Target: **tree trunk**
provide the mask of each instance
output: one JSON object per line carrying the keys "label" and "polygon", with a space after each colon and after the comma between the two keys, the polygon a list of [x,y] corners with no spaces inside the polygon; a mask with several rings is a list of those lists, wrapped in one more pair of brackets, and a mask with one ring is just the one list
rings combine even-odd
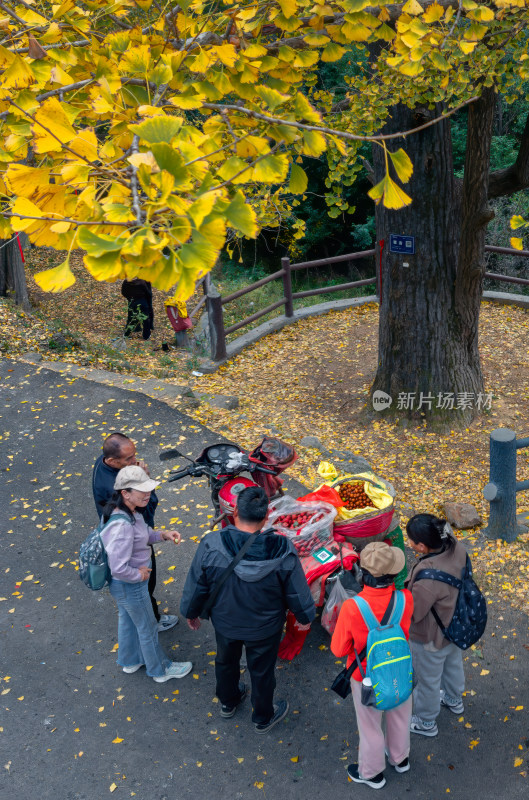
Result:
{"label": "tree trunk", "polygon": [[[454,179],[450,122],[445,120],[403,140],[390,142],[390,149],[404,148],[414,163],[414,173],[406,189],[413,199],[412,204],[403,210],[391,210],[378,205],[376,211],[377,241],[384,240],[379,331],[379,365],[372,389],[373,408],[384,408],[383,400],[377,404],[377,390],[392,397],[391,406],[381,413],[392,417],[425,418],[440,425],[468,424],[485,402],[477,340],[484,265],[484,237],[486,224],[492,218],[487,203],[490,144],[495,100],[486,91],[481,100],[471,106],[465,175],[462,185]],[[440,114],[443,108],[410,110],[400,105],[392,110],[392,118],[385,129],[388,133],[409,130]],[[389,252],[390,234],[415,236],[415,255]],[[374,146],[374,163],[377,182],[383,177],[384,159],[382,148]]]}
{"label": "tree trunk", "polygon": [[0,240],[0,296],[4,296],[13,295],[16,303],[21,306],[27,311],[31,311],[31,306],[28,295],[24,267],[18,242],[14,238],[7,242]]}

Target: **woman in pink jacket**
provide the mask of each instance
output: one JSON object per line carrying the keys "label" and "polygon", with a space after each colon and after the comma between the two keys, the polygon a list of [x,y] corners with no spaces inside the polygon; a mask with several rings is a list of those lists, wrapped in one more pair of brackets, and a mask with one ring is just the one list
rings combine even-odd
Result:
{"label": "woman in pink jacket", "polygon": [[155,681],[161,683],[174,678],[182,678],[192,670],[192,662],[171,662],[158,643],[158,628],[148,591],[148,580],[150,572],[150,544],[161,541],[180,542],[180,534],[176,531],[156,532],[146,524],[142,516],[136,509],[145,507],[149,502],[151,491],[158,486],[140,466],[134,465],[125,467],[118,472],[114,486],[114,493],[103,514],[104,523],[109,520],[101,535],[106,552],[112,577],[108,587],[118,606],[118,663],[125,673],[134,673],[145,665],[147,674]]}

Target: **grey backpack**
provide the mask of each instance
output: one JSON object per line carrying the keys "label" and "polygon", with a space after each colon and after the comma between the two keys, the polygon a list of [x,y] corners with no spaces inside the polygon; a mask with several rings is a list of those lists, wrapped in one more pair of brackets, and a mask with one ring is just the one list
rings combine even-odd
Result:
{"label": "grey backpack", "polygon": [[111,575],[108,563],[108,559],[101,536],[101,532],[111,521],[113,522],[117,519],[128,519],[124,514],[115,514],[106,523],[100,522],[98,526],[91,532],[80,546],[79,555],[79,577],[91,590],[100,590],[110,582]]}

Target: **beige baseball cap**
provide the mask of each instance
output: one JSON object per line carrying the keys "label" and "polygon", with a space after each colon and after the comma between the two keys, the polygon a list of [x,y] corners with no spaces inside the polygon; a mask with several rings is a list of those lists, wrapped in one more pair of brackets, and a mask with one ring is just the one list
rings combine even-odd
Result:
{"label": "beige baseball cap", "polygon": [[373,542],[364,547],[360,555],[360,566],[365,569],[374,577],[397,574],[402,570],[405,564],[405,556],[403,552],[400,548],[391,546],[383,542]]}
{"label": "beige baseball cap", "polygon": [[133,489],[143,492],[150,492],[156,488],[159,484],[152,480],[142,467],[135,465],[130,465],[121,469],[117,474],[114,485],[114,490]]}

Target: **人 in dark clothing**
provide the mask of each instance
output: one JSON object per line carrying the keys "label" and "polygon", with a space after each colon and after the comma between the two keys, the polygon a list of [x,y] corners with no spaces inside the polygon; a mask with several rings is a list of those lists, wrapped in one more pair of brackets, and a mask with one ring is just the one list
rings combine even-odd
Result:
{"label": "\u4eba in dark clothing", "polygon": [[[99,518],[101,518],[105,506],[111,498],[114,491],[114,484],[119,470],[110,466],[105,463],[103,455],[100,455],[94,465],[92,479],[92,487],[94,500]],[[155,491],[152,490],[148,505],[144,508],[137,508],[137,512],[141,513],[147,525],[154,529],[154,516],[158,501]]]}
{"label": "\u4eba in dark clothing", "polygon": [[[100,520],[105,506],[111,498],[114,491],[114,483],[119,470],[109,466],[104,462],[102,454],[96,461],[93,468],[92,483],[93,497]],[[148,582],[148,590],[156,621],[160,622],[160,614],[154,594],[156,583],[156,563],[154,549],[151,544],[151,571]],[[159,501],[156,494],[153,490],[148,505],[144,508],[138,507],[137,511],[141,513],[147,525],[154,529],[154,513]]]}
{"label": "\u4eba in dark clothing", "polygon": [[274,714],[275,665],[287,610],[291,610],[301,624],[308,624],[315,618],[315,606],[298,556],[291,542],[271,531],[251,533],[229,526],[222,530],[211,533],[200,543],[187,576],[181,603],[181,613],[189,619],[199,618],[207,600],[221,577],[249,537],[254,539],[245,555],[222,586],[211,610],[211,620],[215,629],[218,650],[215,659],[216,693],[223,706],[236,707],[240,701],[240,661],[243,644],[246,649],[246,658],[252,686],[252,720],[257,725],[269,723]]}
{"label": "\u4eba in dark clothing", "polygon": [[241,531],[231,525],[222,530],[211,533],[203,539],[198,548],[186,579],[181,602],[181,613],[188,619],[199,617],[208,598],[220,577],[249,536],[254,536],[255,540],[232,574],[222,587],[211,611],[211,620],[216,631],[231,639],[246,641],[259,641],[267,638],[282,630],[289,609],[301,624],[311,623],[315,616],[315,607],[297,552],[289,540],[270,531],[256,535]]}
{"label": "\u4eba in dark clothing", "polygon": [[216,694],[222,704],[233,708],[239,701],[240,662],[243,644],[246,649],[246,659],[251,678],[251,698],[253,710],[252,721],[257,724],[266,724],[274,714],[273,696],[276,685],[275,666],[279,646],[283,630],[261,641],[249,641],[233,640],[225,637],[217,631],[216,636],[217,651],[215,660]]}
{"label": "\u4eba in dark clothing", "polygon": [[142,331],[142,336],[144,340],[148,340],[154,327],[154,318],[152,300],[152,291],[151,284],[147,281],[136,278],[132,280],[124,280],[121,288],[121,292],[128,302],[128,310],[127,321],[125,329],[125,335],[128,336],[132,333]]}

